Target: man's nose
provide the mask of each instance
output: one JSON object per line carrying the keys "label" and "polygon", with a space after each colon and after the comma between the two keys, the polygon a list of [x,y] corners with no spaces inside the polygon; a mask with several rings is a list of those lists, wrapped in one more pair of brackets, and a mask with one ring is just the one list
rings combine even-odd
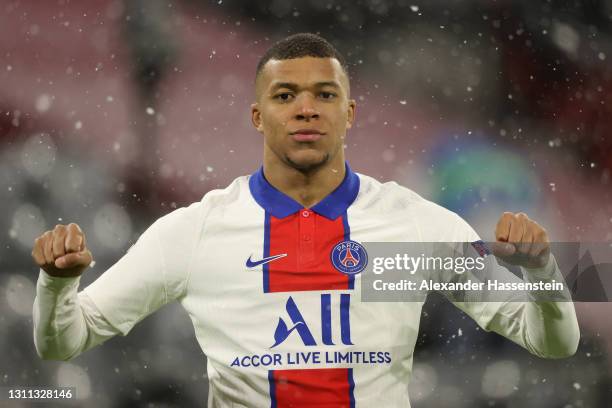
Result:
{"label": "man's nose", "polygon": [[298,99],[298,104],[296,115],[296,119],[303,120],[318,119],[320,114],[315,102],[311,96],[307,95],[301,95]]}

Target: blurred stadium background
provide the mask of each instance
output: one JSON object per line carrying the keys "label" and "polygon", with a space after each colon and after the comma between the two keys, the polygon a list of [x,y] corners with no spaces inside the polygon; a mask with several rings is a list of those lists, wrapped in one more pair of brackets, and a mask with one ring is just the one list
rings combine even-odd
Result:
{"label": "blurred stadium background", "polygon": [[[268,45],[289,34],[304,31],[320,32],[346,55],[351,65],[352,95],[357,101],[358,124],[348,133],[348,157],[354,170],[385,180],[394,180],[466,217],[485,239],[491,239],[500,211],[525,211],[545,226],[555,241],[612,242],[612,0],[557,1],[413,0],[276,0],[265,2],[230,0],[201,1],[133,0],[69,1],[1,0],[0,5],[0,343],[0,386],[76,385],[79,406],[103,407],[204,406],[207,395],[206,360],[197,345],[189,318],[178,305],[167,306],[137,326],[127,337],[118,337],[70,362],[42,362],[33,350],[31,313],[37,272],[29,256],[34,237],[58,223],[77,222],[84,227],[97,263],[81,280],[84,287],[120,257],[144,229],[158,216],[197,200],[209,190],[224,186],[237,176],[253,172],[260,164],[262,138],[250,125],[249,113],[256,62]],[[577,303],[582,339],[576,357],[552,362],[535,358],[499,336],[484,333],[468,318],[435,296],[425,306],[410,392],[414,407],[608,407],[612,399],[611,370],[612,331],[610,303]]]}

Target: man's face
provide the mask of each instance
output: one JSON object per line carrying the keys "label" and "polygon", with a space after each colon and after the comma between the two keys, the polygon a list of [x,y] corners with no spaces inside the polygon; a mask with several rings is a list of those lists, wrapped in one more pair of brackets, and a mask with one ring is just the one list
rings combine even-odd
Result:
{"label": "man's face", "polygon": [[257,130],[264,135],[265,151],[264,160],[279,160],[295,169],[305,172],[314,170],[335,159],[337,163],[344,163],[343,145],[347,129],[351,127],[354,119],[355,101],[348,99],[349,86],[347,77],[339,62],[333,58],[302,57],[288,60],[269,60],[263,68],[256,83],[257,102],[252,105],[252,121]]}

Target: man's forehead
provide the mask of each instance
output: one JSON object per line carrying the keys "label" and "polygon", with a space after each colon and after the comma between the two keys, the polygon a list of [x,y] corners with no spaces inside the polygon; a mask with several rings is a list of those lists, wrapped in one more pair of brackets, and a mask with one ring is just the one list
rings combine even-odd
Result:
{"label": "man's forehead", "polygon": [[336,58],[302,57],[300,58],[280,60],[270,59],[264,66],[261,73],[261,80],[266,87],[273,86],[278,83],[308,83],[335,82],[342,84],[346,80],[346,76],[342,67]]}

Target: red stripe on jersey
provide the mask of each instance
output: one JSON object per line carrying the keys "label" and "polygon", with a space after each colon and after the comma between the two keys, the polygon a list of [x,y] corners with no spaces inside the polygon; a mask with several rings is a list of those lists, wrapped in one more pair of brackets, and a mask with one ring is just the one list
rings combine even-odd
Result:
{"label": "red stripe on jersey", "polygon": [[346,368],[333,368],[331,369],[308,369],[286,370],[271,370],[271,376],[273,380],[274,388],[271,392],[273,408],[279,408],[289,407],[296,408],[314,407],[327,408],[349,408],[353,406],[351,394],[352,373]]}
{"label": "red stripe on jersey", "polygon": [[332,248],[339,242],[343,241],[345,235],[343,217],[339,217],[334,220],[330,220],[310,210],[304,209],[284,218],[277,218],[270,215],[269,246],[269,252],[266,256],[281,254],[288,255],[272,262],[267,265],[269,292],[279,292],[351,289],[348,276],[336,270],[332,264],[330,256]]}

